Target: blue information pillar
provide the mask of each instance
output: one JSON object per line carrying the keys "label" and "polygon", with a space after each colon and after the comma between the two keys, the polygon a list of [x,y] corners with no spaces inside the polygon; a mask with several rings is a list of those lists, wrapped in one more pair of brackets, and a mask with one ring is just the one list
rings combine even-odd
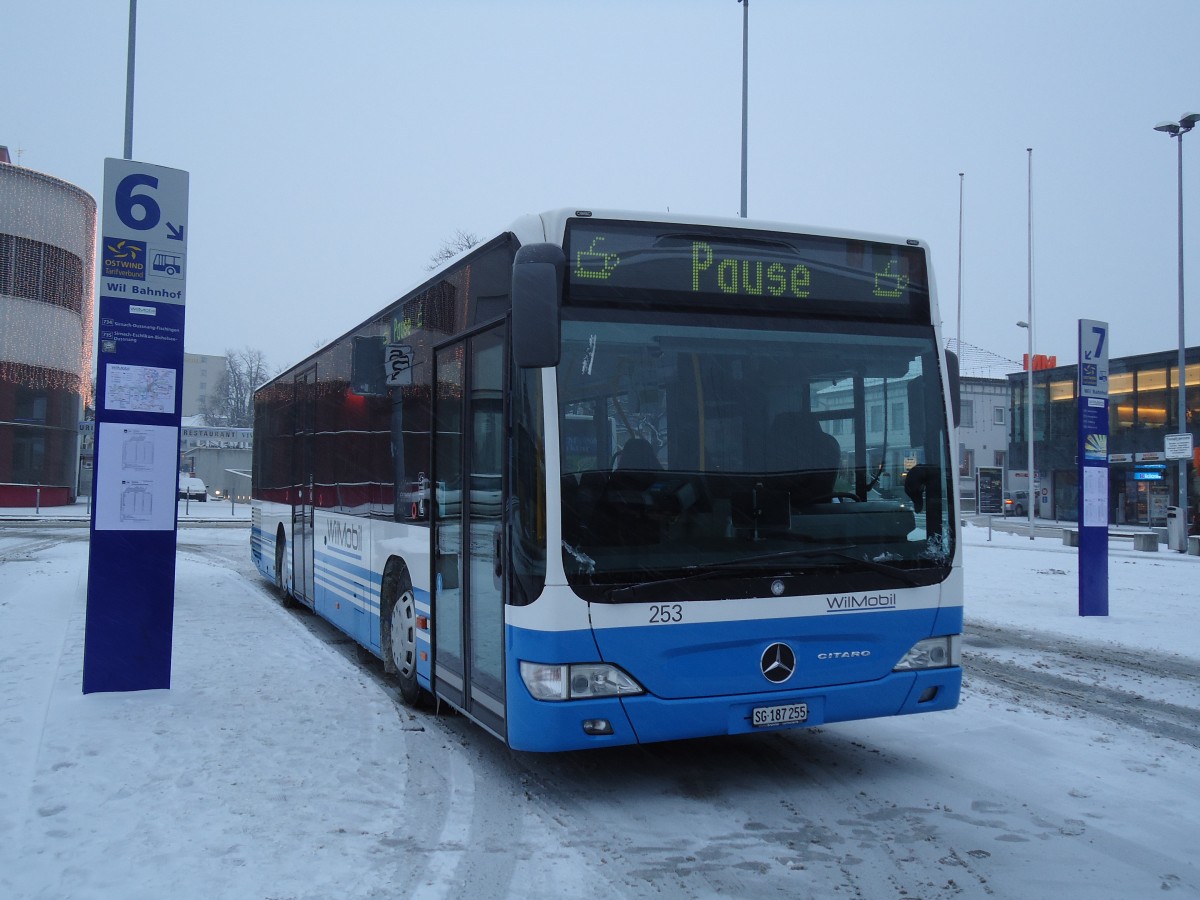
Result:
{"label": "blue information pillar", "polygon": [[184,334],[188,173],[134,161],[106,159],[98,276],[99,296],[95,456],[83,676],[84,693],[170,688]]}
{"label": "blue information pillar", "polygon": [[1103,322],[1080,319],[1079,323],[1078,404],[1078,514],[1079,536],[1078,560],[1079,616],[1108,616],[1108,526],[1109,508],[1108,455],[1108,324]]}

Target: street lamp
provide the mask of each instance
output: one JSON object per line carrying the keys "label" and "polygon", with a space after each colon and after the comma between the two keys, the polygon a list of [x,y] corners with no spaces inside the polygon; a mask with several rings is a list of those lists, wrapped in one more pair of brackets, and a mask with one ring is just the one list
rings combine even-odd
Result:
{"label": "street lamp", "polygon": [[124,159],[132,160],[134,97],[135,55],[136,33],[136,0],[130,0],[129,9],[128,39],[127,50],[127,79],[124,148]]}
{"label": "street lamp", "polygon": [[743,55],[742,88],[741,159],[741,191],[740,218],[747,218],[747,179],[748,157],[748,14],[749,0],[738,0],[743,6]]}
{"label": "street lamp", "polygon": [[[1178,361],[1177,370],[1178,404],[1178,423],[1179,433],[1187,432],[1186,409],[1185,318],[1184,311],[1184,251],[1183,228],[1183,166],[1182,139],[1200,120],[1200,113],[1190,113],[1181,117],[1178,122],[1162,122],[1153,128],[1178,140]],[[1188,494],[1187,486],[1188,462],[1187,458],[1180,458],[1178,480],[1178,515],[1183,521],[1181,545],[1173,548],[1182,552],[1187,551],[1187,516]]]}
{"label": "street lamp", "polygon": [[1028,375],[1026,405],[1026,419],[1028,467],[1029,471],[1029,486],[1027,498],[1027,509],[1029,520],[1029,536],[1032,541],[1034,537],[1034,507],[1036,500],[1036,493],[1034,483],[1033,393],[1034,389],[1033,364],[1033,328],[1030,322],[1018,321],[1017,326],[1028,330],[1028,342],[1027,365]]}

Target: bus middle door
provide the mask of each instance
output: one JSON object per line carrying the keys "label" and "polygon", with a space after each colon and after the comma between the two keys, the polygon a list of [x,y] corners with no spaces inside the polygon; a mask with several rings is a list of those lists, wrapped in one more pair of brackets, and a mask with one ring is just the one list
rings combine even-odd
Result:
{"label": "bus middle door", "polygon": [[314,366],[296,375],[294,380],[295,404],[293,485],[296,492],[292,508],[293,575],[292,584],[295,597],[310,607],[314,606],[314,446],[316,402],[316,370]]}
{"label": "bus middle door", "polygon": [[434,444],[434,478],[436,491],[432,585],[434,645],[434,690],[503,738],[506,734],[505,719],[503,641],[505,591],[500,556],[503,552],[503,508],[507,352],[506,326],[502,323],[435,351]]}

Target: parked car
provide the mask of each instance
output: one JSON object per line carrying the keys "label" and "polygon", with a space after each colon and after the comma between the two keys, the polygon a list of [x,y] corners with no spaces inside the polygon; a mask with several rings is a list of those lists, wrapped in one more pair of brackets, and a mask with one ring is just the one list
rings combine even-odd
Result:
{"label": "parked car", "polygon": [[208,495],[205,483],[199,478],[181,473],[179,477],[178,488],[178,500],[191,499],[206,503]]}
{"label": "parked car", "polygon": [[1025,491],[1016,491],[1014,492],[1005,492],[1003,500],[1004,516],[1025,516],[1028,510],[1028,493]]}

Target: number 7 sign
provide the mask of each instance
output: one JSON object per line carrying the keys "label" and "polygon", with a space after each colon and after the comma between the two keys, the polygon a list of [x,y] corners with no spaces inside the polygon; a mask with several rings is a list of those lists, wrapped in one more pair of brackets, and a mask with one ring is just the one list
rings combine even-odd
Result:
{"label": "number 7 sign", "polygon": [[1079,397],[1108,397],[1108,370],[1109,366],[1108,345],[1108,323],[1092,320],[1080,320],[1079,321]]}

